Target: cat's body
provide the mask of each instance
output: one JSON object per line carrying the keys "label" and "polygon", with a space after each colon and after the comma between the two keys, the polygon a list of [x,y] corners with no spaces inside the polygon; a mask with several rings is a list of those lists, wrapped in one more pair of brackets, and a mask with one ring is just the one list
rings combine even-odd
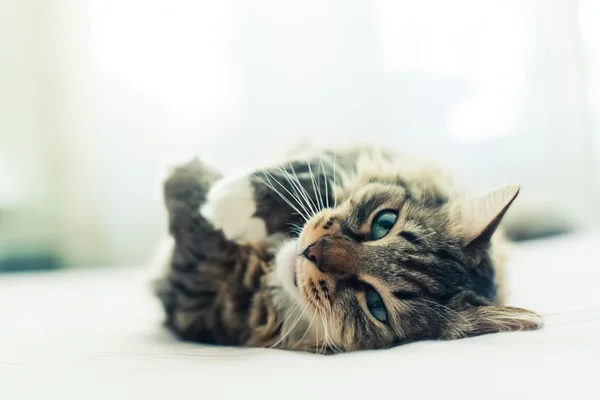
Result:
{"label": "cat's body", "polygon": [[343,152],[322,152],[253,174],[223,179],[197,160],[175,169],[165,182],[165,197],[173,241],[166,272],[154,285],[167,314],[167,326],[183,339],[224,345],[270,347],[316,351],[345,351],[369,348],[381,348],[404,342],[423,339],[451,339],[506,330],[534,329],[542,325],[539,317],[529,311],[503,306],[502,285],[498,280],[502,263],[497,225],[519,190],[514,187],[506,188],[480,200],[467,200],[438,169],[371,148]]}

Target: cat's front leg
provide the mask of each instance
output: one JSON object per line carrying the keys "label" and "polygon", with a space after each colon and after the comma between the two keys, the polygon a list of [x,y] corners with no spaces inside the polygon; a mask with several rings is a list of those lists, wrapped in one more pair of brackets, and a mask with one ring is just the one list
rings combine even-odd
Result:
{"label": "cat's front leg", "polygon": [[331,161],[323,157],[317,157],[304,161],[293,161],[278,167],[269,168],[248,174],[222,178],[211,189],[207,196],[207,201],[201,209],[202,215],[212,223],[214,227],[222,230],[227,239],[239,242],[260,240],[276,233],[291,235],[300,230],[305,221],[320,210],[334,205],[333,171]]}
{"label": "cat's front leg", "polygon": [[252,179],[252,175],[238,175],[222,178],[214,184],[208,193],[205,204],[201,208],[201,213],[216,229],[220,229],[229,240],[240,241],[251,241],[265,239],[268,235],[267,227],[264,219],[256,215],[258,208],[256,190],[256,186]]}

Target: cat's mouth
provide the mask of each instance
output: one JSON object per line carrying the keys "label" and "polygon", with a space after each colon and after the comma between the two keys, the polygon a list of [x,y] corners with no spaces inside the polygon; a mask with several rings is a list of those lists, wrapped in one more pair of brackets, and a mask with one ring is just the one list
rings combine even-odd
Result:
{"label": "cat's mouth", "polygon": [[294,253],[293,255],[290,255],[289,260],[289,269],[294,287],[298,288],[298,267],[300,256]]}
{"label": "cat's mouth", "polygon": [[299,268],[302,260],[299,254],[297,241],[288,241],[279,251],[276,258],[276,274],[279,280],[289,293],[296,295],[300,292],[298,290],[299,280]]}
{"label": "cat's mouth", "polygon": [[300,256],[295,253],[291,254],[290,254],[288,262],[289,263],[288,267],[289,273],[290,273],[293,286],[297,288],[298,286],[298,267]]}
{"label": "cat's mouth", "polygon": [[301,256],[295,256],[293,259],[291,268],[293,277],[293,284],[297,289],[298,285],[297,271],[298,267],[298,258]]}

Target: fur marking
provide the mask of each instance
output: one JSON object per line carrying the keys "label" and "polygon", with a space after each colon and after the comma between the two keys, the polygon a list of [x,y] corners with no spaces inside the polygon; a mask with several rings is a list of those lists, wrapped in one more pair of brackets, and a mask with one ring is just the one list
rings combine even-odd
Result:
{"label": "fur marking", "polygon": [[267,237],[266,225],[262,219],[254,216],[257,207],[254,198],[254,190],[250,181],[247,176],[237,176],[222,179],[215,183],[208,193],[206,203],[200,208],[200,212],[204,218],[211,222],[216,229],[221,229],[228,239],[238,241],[246,241],[259,240]]}

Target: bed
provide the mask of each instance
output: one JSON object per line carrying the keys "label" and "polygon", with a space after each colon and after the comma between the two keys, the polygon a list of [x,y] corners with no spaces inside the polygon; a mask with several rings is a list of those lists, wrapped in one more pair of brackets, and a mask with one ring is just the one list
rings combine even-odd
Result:
{"label": "bed", "polygon": [[535,310],[546,316],[546,326],[542,331],[490,335],[450,342],[421,342],[386,350],[327,356],[268,350],[212,347],[178,342],[159,326],[162,316],[157,302],[149,294],[146,271],[141,268],[125,267],[74,269],[52,272],[0,275],[0,396],[2,400],[25,399],[234,399],[379,398],[476,398],[600,398],[600,263],[597,252],[600,247],[600,232],[586,232],[520,244],[515,249],[508,270],[511,304]]}

